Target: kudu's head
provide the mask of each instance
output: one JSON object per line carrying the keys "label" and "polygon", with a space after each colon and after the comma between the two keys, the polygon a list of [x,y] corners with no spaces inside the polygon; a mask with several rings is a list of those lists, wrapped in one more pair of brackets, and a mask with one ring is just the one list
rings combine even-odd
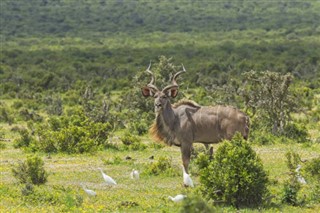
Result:
{"label": "kudu's head", "polygon": [[142,88],[142,93],[144,97],[150,97],[150,96],[155,98],[154,104],[155,108],[155,112],[159,113],[162,109],[166,108],[167,104],[170,103],[169,97],[175,98],[177,96],[178,92],[179,85],[177,84],[176,79],[181,73],[186,72],[186,71],[183,65],[182,66],[183,70],[178,72],[172,76],[171,84],[165,87],[161,90],[160,90],[154,85],[155,81],[155,77],[153,73],[152,73],[150,69],[151,65],[151,62],[150,64],[146,71],[147,72],[151,75],[151,79],[150,83],[146,86]]}

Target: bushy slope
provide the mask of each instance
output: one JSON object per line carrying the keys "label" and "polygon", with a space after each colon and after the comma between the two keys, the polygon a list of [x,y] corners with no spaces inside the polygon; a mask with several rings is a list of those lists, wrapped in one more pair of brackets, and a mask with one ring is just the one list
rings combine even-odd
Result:
{"label": "bushy slope", "polygon": [[9,0],[1,0],[1,33],[8,36],[37,35],[53,34],[63,36],[68,34],[79,35],[91,35],[95,33],[136,32],[153,32],[157,31],[170,32],[181,32],[196,31],[200,32],[256,29],[274,30],[282,28],[289,29],[306,28],[317,29],[320,18],[320,1],[302,1],[298,2],[282,1],[182,1],[173,1],[169,0],[161,1],[152,1],[138,0],[134,1],[116,0],[79,0],[75,1],[63,0],[30,0],[26,1],[22,0],[15,1]]}
{"label": "bushy slope", "polygon": [[124,88],[138,72],[143,71],[151,59],[154,63],[161,54],[173,58],[176,65],[183,63],[189,72],[183,77],[191,86],[204,87],[204,78],[208,84],[225,84],[228,76],[237,76],[243,72],[251,70],[263,71],[268,70],[284,73],[290,72],[299,78],[313,80],[319,77],[320,45],[319,41],[320,31],[319,21],[320,1],[291,2],[263,1],[163,1],[79,0],[1,0],[0,5],[0,35],[1,41],[0,64],[0,95],[10,93],[23,92],[25,90],[40,91],[51,89],[68,90],[78,80],[90,81],[100,87],[105,86],[107,90]]}

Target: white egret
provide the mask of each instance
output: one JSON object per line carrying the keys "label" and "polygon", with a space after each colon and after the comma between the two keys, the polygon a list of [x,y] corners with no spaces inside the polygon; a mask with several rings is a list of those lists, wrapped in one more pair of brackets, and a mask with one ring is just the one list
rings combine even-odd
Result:
{"label": "white egret", "polygon": [[306,181],[305,180],[300,174],[301,165],[299,164],[298,163],[296,170],[295,169],[297,180],[298,182],[302,184],[306,184]]}
{"label": "white egret", "polygon": [[182,166],[183,172],[183,182],[185,187],[194,187],[193,181],[192,180],[189,174],[187,173],[186,172],[184,166]]}
{"label": "white egret", "polygon": [[301,166],[302,165],[298,164],[296,169],[295,172],[299,174],[300,168],[301,170]]}
{"label": "white egret", "polygon": [[307,183],[304,178],[300,175],[297,175],[297,179],[299,183],[303,184],[307,184]]}
{"label": "white egret", "polygon": [[97,195],[95,191],[88,189],[82,184],[81,185],[82,187],[85,192],[90,196],[96,196]]}
{"label": "white egret", "polygon": [[180,202],[187,196],[185,195],[179,194],[174,197],[169,196],[168,198],[172,200],[174,202]]}
{"label": "white egret", "polygon": [[131,173],[130,174],[131,179],[139,179],[139,171],[134,169],[133,169]]}
{"label": "white egret", "polygon": [[100,170],[103,177],[103,178],[108,185],[116,185],[117,184],[114,179],[109,176],[105,174],[101,168],[97,168]]}

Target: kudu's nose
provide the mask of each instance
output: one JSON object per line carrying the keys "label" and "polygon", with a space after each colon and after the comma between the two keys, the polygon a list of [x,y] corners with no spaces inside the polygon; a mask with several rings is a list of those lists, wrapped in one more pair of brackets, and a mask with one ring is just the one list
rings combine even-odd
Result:
{"label": "kudu's nose", "polygon": [[158,108],[162,107],[161,106],[161,103],[155,103],[155,107]]}

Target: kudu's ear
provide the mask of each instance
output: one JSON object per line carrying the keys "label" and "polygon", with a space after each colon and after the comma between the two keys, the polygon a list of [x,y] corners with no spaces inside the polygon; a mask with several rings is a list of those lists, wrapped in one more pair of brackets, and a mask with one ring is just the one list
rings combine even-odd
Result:
{"label": "kudu's ear", "polygon": [[151,97],[149,96],[153,97],[155,94],[155,92],[150,88],[146,86],[141,88],[142,94],[144,97]]}
{"label": "kudu's ear", "polygon": [[176,86],[169,88],[168,89],[164,91],[167,96],[170,97],[175,98],[178,94],[178,87]]}

